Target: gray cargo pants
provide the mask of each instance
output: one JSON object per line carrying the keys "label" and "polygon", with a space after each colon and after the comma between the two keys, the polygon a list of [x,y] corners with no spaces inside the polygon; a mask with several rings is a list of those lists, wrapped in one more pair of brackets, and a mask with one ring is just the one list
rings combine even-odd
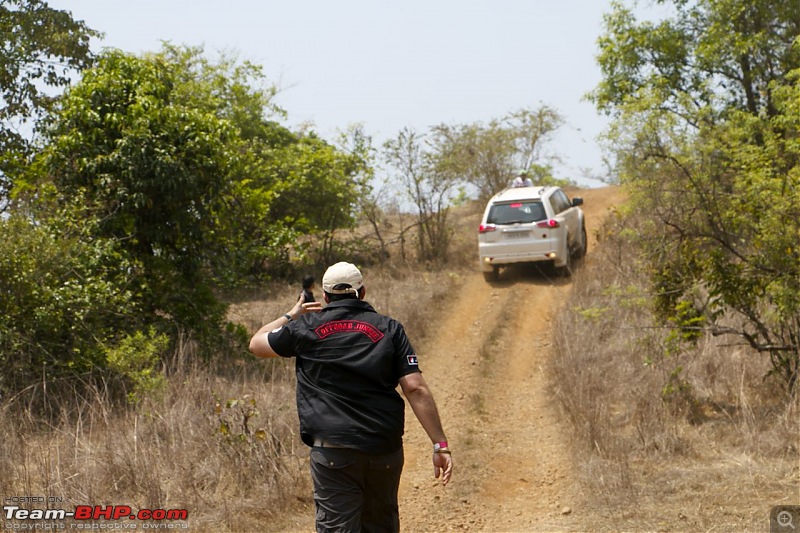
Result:
{"label": "gray cargo pants", "polygon": [[403,450],[383,455],[374,455],[342,448],[312,447],[310,459],[311,472],[314,485],[314,496],[316,511],[316,533],[399,533],[398,493],[399,483],[404,461]]}

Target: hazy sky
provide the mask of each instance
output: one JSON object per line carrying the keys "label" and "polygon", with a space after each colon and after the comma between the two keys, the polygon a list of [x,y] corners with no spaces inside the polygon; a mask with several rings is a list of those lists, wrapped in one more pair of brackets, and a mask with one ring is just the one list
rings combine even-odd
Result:
{"label": "hazy sky", "polygon": [[282,89],[275,102],[288,112],[288,127],[312,121],[320,135],[329,139],[352,123],[361,123],[379,144],[407,126],[421,132],[438,123],[458,124],[485,122],[522,108],[547,104],[558,110],[568,121],[550,148],[565,160],[556,168],[558,176],[579,179],[589,167],[594,175],[602,172],[601,153],[594,140],[607,123],[583,97],[598,83],[600,74],[595,62],[596,41],[602,30],[602,14],[609,10],[610,0],[409,0],[389,2],[380,0],[228,1],[190,0],[48,0],[51,7],[68,10],[90,27],[106,34],[94,47],[110,46],[137,53],[158,50],[163,39],[176,44],[203,45],[209,54],[224,50],[238,52],[241,58],[263,65],[267,78]]}

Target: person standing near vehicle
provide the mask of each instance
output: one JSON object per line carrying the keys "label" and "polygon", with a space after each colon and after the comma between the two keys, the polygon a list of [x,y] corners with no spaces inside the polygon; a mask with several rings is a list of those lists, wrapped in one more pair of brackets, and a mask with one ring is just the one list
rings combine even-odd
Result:
{"label": "person standing near vehicle", "polygon": [[512,182],[512,187],[532,187],[533,183],[529,176],[527,171],[521,171],[515,178]]}
{"label": "person standing near vehicle", "polygon": [[311,449],[310,460],[314,491],[317,531],[399,532],[398,489],[404,460],[402,438],[404,427],[405,403],[396,390],[398,384],[432,443],[434,474],[445,486],[450,480],[454,464],[434,399],[421,373],[417,356],[399,322],[376,312],[364,299],[366,293],[361,272],[352,263],[340,262],[328,268],[322,279],[325,309],[320,302],[304,303],[301,296],[289,312],[259,329],[250,341],[250,351],[258,357],[296,357],[297,399],[301,438]]}

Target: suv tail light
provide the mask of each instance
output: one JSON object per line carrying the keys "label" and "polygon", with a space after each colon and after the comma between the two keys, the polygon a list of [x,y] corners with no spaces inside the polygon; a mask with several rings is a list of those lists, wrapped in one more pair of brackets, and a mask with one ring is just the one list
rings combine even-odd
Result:
{"label": "suv tail light", "polygon": [[556,228],[560,227],[560,225],[558,221],[554,219],[550,219],[542,221],[541,221],[537,223],[537,227],[542,228]]}
{"label": "suv tail light", "polygon": [[479,233],[483,233],[496,231],[496,225],[494,224],[480,224],[479,227]]}

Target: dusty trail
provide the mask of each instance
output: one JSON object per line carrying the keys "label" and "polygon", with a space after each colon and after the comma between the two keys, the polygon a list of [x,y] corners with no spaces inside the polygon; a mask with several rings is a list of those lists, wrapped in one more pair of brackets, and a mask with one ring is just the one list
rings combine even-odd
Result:
{"label": "dusty trail", "polygon": [[[582,515],[572,480],[567,428],[548,392],[548,384],[544,369],[551,354],[551,319],[570,291],[570,281],[553,278],[535,268],[506,269],[498,283],[488,285],[476,269],[442,310],[437,336],[419,348],[421,366],[439,404],[456,463],[454,479],[446,489],[433,483],[430,457],[417,451],[429,447],[427,437],[411,415],[407,423],[406,445],[407,459],[401,488],[400,509],[403,532],[468,531],[512,532],[521,531],[580,531],[591,529],[591,517]],[[613,187],[580,192],[584,199],[590,250],[582,268],[591,268],[591,251],[596,243],[595,233],[609,206],[618,204],[620,192]]]}
{"label": "dusty trail", "polygon": [[[582,506],[573,481],[568,429],[549,393],[545,369],[551,355],[551,319],[572,288],[570,280],[558,279],[532,268],[507,269],[496,284],[487,284],[477,269],[467,274],[464,282],[431,320],[436,330],[428,342],[416,344],[421,366],[437,400],[456,462],[454,479],[446,489],[434,481],[430,455],[422,450],[430,450],[430,442],[409,407],[406,412],[406,463],[400,489],[401,530],[406,533],[430,533],[448,531],[517,532],[592,531],[592,518]],[[622,194],[617,188],[583,190],[575,194],[584,198],[590,252],[578,268],[591,268],[596,231],[610,206],[621,204]],[[309,504],[279,531],[314,531],[313,512]]]}

